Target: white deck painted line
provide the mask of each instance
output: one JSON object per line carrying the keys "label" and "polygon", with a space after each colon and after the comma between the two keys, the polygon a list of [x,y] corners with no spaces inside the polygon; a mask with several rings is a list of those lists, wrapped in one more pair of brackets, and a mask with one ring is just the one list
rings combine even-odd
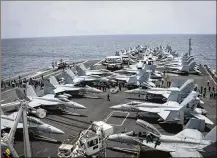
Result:
{"label": "white deck painted line", "polygon": [[[16,89],[17,88],[13,88],[8,90],[7,90],[1,93],[2,94],[9,92]],[[51,75],[56,73],[57,74],[62,73],[60,72],[53,72],[53,73],[45,75],[44,77],[51,76]]]}
{"label": "white deck painted line", "polygon": [[[100,63],[105,59],[103,59],[93,65],[94,66],[100,66],[101,64]],[[89,70],[90,68],[91,67],[86,68]]]}
{"label": "white deck painted line", "polygon": [[10,89],[3,92],[0,94],[3,94],[10,91],[17,89],[15,88],[11,89]]}
{"label": "white deck painted line", "polygon": [[168,73],[166,74],[169,76],[180,76],[178,74]]}
{"label": "white deck painted line", "polygon": [[111,116],[115,113],[123,113],[127,114],[125,118],[123,120],[121,124],[111,124],[109,125],[116,126],[122,126],[126,120],[127,118],[130,114],[129,112],[115,111],[114,111],[110,113],[106,119],[106,123],[108,121]]}
{"label": "white deck painted line", "polygon": [[89,61],[90,60],[87,60],[83,62],[83,64]]}
{"label": "white deck painted line", "polygon": [[103,122],[107,122],[107,121],[111,116],[114,112],[113,110],[103,121]]}
{"label": "white deck painted line", "polygon": [[214,83],[216,86],[217,84],[213,78],[204,66],[202,67],[204,68],[206,72]]}
{"label": "white deck painted line", "polygon": [[98,63],[100,63],[105,59],[103,59],[101,60],[95,64],[94,63],[94,67],[96,65],[102,65]]}

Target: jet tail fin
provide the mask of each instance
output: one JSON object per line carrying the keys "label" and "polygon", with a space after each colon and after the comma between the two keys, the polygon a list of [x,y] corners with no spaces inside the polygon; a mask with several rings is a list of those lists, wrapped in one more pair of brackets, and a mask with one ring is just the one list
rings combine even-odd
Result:
{"label": "jet tail fin", "polygon": [[133,76],[129,77],[129,78],[127,82],[127,84],[131,84],[136,83],[136,80],[137,82],[136,76]]}
{"label": "jet tail fin", "polygon": [[20,89],[16,88],[15,90],[18,98],[21,100],[25,100],[30,101],[29,98],[25,95],[24,94]]}
{"label": "jet tail fin", "polygon": [[163,120],[170,121],[178,121],[182,124],[184,124],[184,114],[187,112],[192,111],[196,108],[198,103],[199,103],[199,100],[195,99],[197,98],[197,93],[193,91],[193,92],[188,95],[181,103],[180,105],[180,109],[179,110],[165,111],[164,111],[158,114],[163,118],[165,119]]}
{"label": "jet tail fin", "polygon": [[196,66],[196,62],[194,61],[192,61],[189,65],[189,70],[194,70],[195,66]]}
{"label": "jet tail fin", "polygon": [[216,142],[216,125],[208,134],[207,133],[203,139],[204,140],[211,140],[212,142]]}
{"label": "jet tail fin", "polygon": [[185,81],[180,88],[180,98],[181,96],[180,100],[182,98],[186,98],[189,93],[191,93],[195,86],[195,84],[194,79],[189,79]]}
{"label": "jet tail fin", "polygon": [[58,82],[57,80],[54,76],[50,76],[49,80],[51,81],[49,82],[55,86],[60,84]]}
{"label": "jet tail fin", "polygon": [[205,120],[199,119],[191,118],[185,126],[184,129],[196,129],[202,132],[204,131],[205,127]]}
{"label": "jet tail fin", "polygon": [[[63,75],[63,76],[65,80],[65,84],[73,84],[73,80],[75,75],[74,74],[73,72],[66,72],[68,71],[65,72],[64,70]],[[73,75],[74,75],[74,76],[73,77]]]}
{"label": "jet tail fin", "polygon": [[26,91],[27,97],[37,97],[37,95],[35,91],[31,85],[27,85]]}
{"label": "jet tail fin", "polygon": [[86,71],[87,70],[83,63],[80,63],[79,65],[82,70]]}
{"label": "jet tail fin", "polygon": [[205,140],[211,141],[213,142],[202,149],[206,152],[204,153],[210,154],[206,156],[213,157],[215,157],[212,155],[215,155],[216,158],[216,126],[202,139]]}
{"label": "jet tail fin", "polygon": [[181,61],[183,62],[183,65],[188,65],[195,59],[191,56],[185,60]]}
{"label": "jet tail fin", "polygon": [[183,67],[181,69],[182,72],[189,72],[189,65],[183,65]]}
{"label": "jet tail fin", "polygon": [[179,102],[179,98],[180,94],[179,95],[180,90],[179,89],[175,90],[176,89],[172,90],[170,94],[169,95],[169,96],[167,100],[170,101],[174,101]]}
{"label": "jet tail fin", "polygon": [[44,94],[54,94],[54,89],[55,89],[54,85],[53,85],[47,80],[43,80],[44,86]]}
{"label": "jet tail fin", "polygon": [[86,71],[85,73],[86,69],[87,68],[83,68],[79,65],[76,65],[75,67],[78,74],[78,76],[86,76]]}

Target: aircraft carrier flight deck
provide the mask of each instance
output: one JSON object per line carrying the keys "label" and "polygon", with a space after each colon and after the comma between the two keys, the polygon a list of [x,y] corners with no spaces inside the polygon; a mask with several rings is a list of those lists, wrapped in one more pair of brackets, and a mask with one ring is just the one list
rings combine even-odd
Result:
{"label": "aircraft carrier flight deck", "polygon": [[[123,93],[127,89],[122,86],[122,90],[115,94],[110,94],[110,101],[107,101],[107,95],[109,91],[99,94],[88,94],[91,96],[100,98],[93,98],[89,97],[83,98],[73,98],[72,100],[87,107],[83,110],[75,110],[74,112],[84,115],[82,116],[73,116],[69,114],[52,114],[45,116],[47,117],[42,120],[46,123],[48,123],[60,129],[66,133],[62,135],[52,134],[48,134],[46,135],[57,140],[61,143],[53,143],[45,141],[30,139],[31,149],[33,157],[57,157],[57,151],[62,142],[69,137],[78,135],[81,130],[87,129],[90,125],[92,121],[103,121],[113,126],[114,128],[114,133],[120,133],[124,129],[127,131],[135,130],[133,131],[142,131],[142,128],[136,125],[136,115],[128,112],[115,111],[108,108],[114,105],[121,104],[129,102],[133,100],[132,98],[139,100],[143,99],[141,95],[140,99],[137,95]],[[147,156],[170,157],[169,153],[161,152],[153,152],[147,148],[147,151],[139,153],[139,146],[135,146],[129,145],[108,141],[107,146],[106,155],[109,157],[142,157]],[[197,85],[205,87],[206,85],[206,81],[209,80],[211,87],[216,85],[214,81],[210,76],[210,75],[204,67],[200,65],[201,76],[194,75],[184,76],[180,76],[172,74],[169,74],[171,80],[178,78],[194,78]],[[159,124],[155,119],[149,119],[145,118],[145,120],[152,124],[162,133],[171,135],[180,132],[182,128],[181,125],[177,125]],[[208,93],[205,98],[201,98],[204,102],[203,108],[207,111],[207,117],[216,124],[216,99],[210,99]],[[17,97],[14,89],[2,89],[1,97],[2,103],[6,103],[14,101]],[[116,151],[109,149],[109,147],[116,147],[129,148],[133,149],[138,150],[138,154],[133,154]],[[15,147],[19,155],[23,155],[23,142],[22,138],[16,137],[15,143]],[[99,60],[95,61],[88,60],[83,62],[86,68],[90,67],[94,65],[96,69],[100,67],[97,63],[101,62]],[[56,70],[52,69],[45,72],[44,75],[45,78],[51,75],[58,76],[62,70]],[[38,89],[37,90],[37,95],[42,95],[43,91]],[[208,132],[212,129],[208,125],[205,132]]]}

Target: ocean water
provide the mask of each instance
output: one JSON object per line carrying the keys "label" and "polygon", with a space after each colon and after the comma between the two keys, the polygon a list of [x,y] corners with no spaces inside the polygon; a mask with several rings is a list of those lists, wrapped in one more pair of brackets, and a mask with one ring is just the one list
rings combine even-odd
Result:
{"label": "ocean water", "polygon": [[145,46],[145,45],[149,46],[154,47],[162,45],[163,46],[170,45],[172,49],[179,53],[184,53],[188,52],[188,39],[192,37],[192,55],[194,55],[195,59],[198,63],[210,65],[209,66],[214,69],[216,68],[216,35],[103,35],[101,36],[84,36],[62,37],[51,37],[33,38],[11,39],[2,39],[2,79],[6,79],[10,77],[16,76],[20,74],[28,72],[36,69],[49,67],[53,61],[56,61],[61,59],[68,59],[76,61],[82,60],[93,59],[101,59],[109,55],[114,55],[116,51],[125,48],[133,47],[139,44]]}

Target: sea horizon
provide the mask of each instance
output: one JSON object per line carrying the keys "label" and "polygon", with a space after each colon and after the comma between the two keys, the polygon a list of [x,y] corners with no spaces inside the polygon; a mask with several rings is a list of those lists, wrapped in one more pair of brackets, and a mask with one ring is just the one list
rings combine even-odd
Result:
{"label": "sea horizon", "polygon": [[101,60],[107,56],[114,55],[117,50],[126,49],[140,45],[151,47],[156,47],[169,45],[180,55],[184,53],[188,52],[188,39],[191,38],[192,40],[192,54],[196,60],[197,64],[205,64],[209,66],[213,69],[216,69],[216,35],[198,34],[161,34],[163,35],[155,34],[131,34],[119,35],[96,35],[74,36],[64,36],[28,38],[10,38],[2,40],[2,79],[7,79],[7,78],[16,76],[23,73],[51,66],[51,63],[60,59],[77,61],[99,59]]}
{"label": "sea horizon", "polygon": [[63,36],[65,35],[57,36],[44,36],[28,37],[13,37],[5,38],[1,38],[2,40],[9,39],[27,39],[31,38],[29,39],[36,38],[50,38],[61,37],[59,38],[64,37],[87,37],[91,36],[89,37],[94,36],[147,36],[145,35],[149,36],[153,36],[157,35],[157,36],[161,35],[160,36],[164,35],[168,36],[179,35],[190,35],[195,36],[199,35],[197,36],[204,35],[215,35],[216,37],[216,34],[209,34],[203,33],[199,34],[185,33],[177,34],[179,33],[173,34],[159,34],[155,33],[157,34],[101,34],[85,35],[69,35]]}

